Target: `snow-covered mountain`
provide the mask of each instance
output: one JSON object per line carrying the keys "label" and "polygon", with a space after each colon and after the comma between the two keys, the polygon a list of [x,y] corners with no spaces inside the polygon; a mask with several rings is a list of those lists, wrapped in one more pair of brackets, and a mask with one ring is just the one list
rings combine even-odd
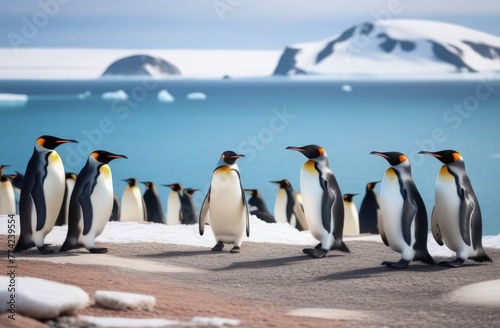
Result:
{"label": "snow-covered mountain", "polygon": [[180,75],[181,73],[177,67],[170,63],[160,58],[147,55],[134,55],[120,59],[114,62],[104,71],[103,76],[130,75],[134,75],[158,77],[173,75]]}
{"label": "snow-covered mountain", "polygon": [[364,23],[350,28],[337,35],[320,41],[291,45],[284,50],[273,75],[299,75],[303,74],[336,75],[343,75],[430,74],[437,74],[459,72],[500,72],[500,37],[457,25],[440,22],[421,20],[394,19],[390,20]]}

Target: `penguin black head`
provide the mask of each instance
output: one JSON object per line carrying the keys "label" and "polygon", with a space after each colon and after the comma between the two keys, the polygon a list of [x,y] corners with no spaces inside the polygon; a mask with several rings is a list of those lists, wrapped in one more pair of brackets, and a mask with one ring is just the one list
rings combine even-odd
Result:
{"label": "penguin black head", "polygon": [[4,168],[9,167],[11,166],[9,165],[0,165],[0,174],[1,174]]}
{"label": "penguin black head", "polygon": [[294,150],[300,152],[305,156],[310,159],[316,159],[324,155],[326,155],[326,151],[320,146],[312,144],[313,145],[308,145],[301,147],[297,147],[291,146],[285,148],[287,149]]}
{"label": "penguin black head", "polygon": [[419,154],[429,155],[434,157],[441,161],[443,163],[447,165],[459,161],[463,160],[461,154],[456,151],[452,150],[441,150],[443,151],[434,152],[424,151],[420,151]]}
{"label": "penguin black head", "polygon": [[275,184],[280,188],[286,188],[286,187],[291,185],[289,181],[286,179],[282,179],[284,180],[276,181],[270,181],[270,182]]}
{"label": "penguin black head", "polygon": [[187,193],[187,194],[192,195],[197,191],[199,191],[199,189],[187,188],[183,190]]}
{"label": "penguin black head", "polygon": [[101,150],[97,150],[93,152],[89,155],[92,157],[97,161],[106,164],[115,159],[122,158],[127,159],[127,157],[128,156],[115,154],[107,151]]}
{"label": "penguin black head", "polygon": [[179,183],[176,183],[172,184],[165,184],[161,186],[165,186],[168,187],[172,189],[172,191],[179,191],[183,190],[182,184],[181,186]]}
{"label": "penguin black head", "polygon": [[391,166],[395,166],[400,164],[408,160],[406,156],[403,154],[399,152],[393,152],[395,151],[387,152],[381,152],[373,151],[369,154],[380,156],[384,158],[388,161]]}
{"label": "penguin black head", "polygon": [[134,178],[127,178],[129,179],[125,179],[121,180],[127,182],[128,186],[131,187],[136,186],[136,179]]}
{"label": "penguin black head", "polygon": [[148,190],[150,189],[154,186],[153,182],[149,181],[144,181],[146,182],[139,182],[145,185]]}
{"label": "penguin black head", "polygon": [[244,157],[246,156],[242,154],[238,154],[232,151],[226,151],[222,153],[221,157],[221,161],[222,161],[227,164],[231,165],[235,163],[238,158]]}
{"label": "penguin black head", "polygon": [[367,183],[366,188],[366,190],[373,190],[375,188],[376,184],[380,182],[381,181],[373,181],[375,182],[371,182]]}
{"label": "penguin black head", "polygon": [[351,202],[352,202],[352,198],[357,195],[359,194],[353,194],[345,193],[343,197],[344,201]]}
{"label": "penguin black head", "polygon": [[245,189],[243,190],[253,196],[259,196],[259,191],[256,189]]}
{"label": "penguin black head", "polygon": [[69,139],[64,139],[48,135],[44,135],[40,137],[36,140],[37,144],[47,149],[53,150],[54,149],[60,145],[66,143],[78,143],[78,141]]}

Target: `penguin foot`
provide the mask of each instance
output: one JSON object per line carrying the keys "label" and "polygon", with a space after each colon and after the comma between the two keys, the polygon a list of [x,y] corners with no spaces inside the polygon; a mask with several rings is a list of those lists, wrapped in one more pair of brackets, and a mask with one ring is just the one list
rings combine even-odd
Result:
{"label": "penguin foot", "polygon": [[224,247],[224,243],[223,243],[219,241],[211,250],[214,251],[222,251]]}
{"label": "penguin foot", "polygon": [[53,250],[46,245],[45,245],[38,247],[37,245],[37,247],[39,251],[43,254],[49,254],[54,253],[54,250]]}
{"label": "penguin foot", "polygon": [[322,243],[317,244],[314,248],[305,248],[303,249],[303,253],[311,255],[309,254],[313,253],[316,250],[318,250],[322,248]]}
{"label": "penguin foot", "polygon": [[108,249],[106,248],[90,248],[87,250],[91,253],[107,253]]}
{"label": "penguin foot", "polygon": [[403,269],[407,267],[409,263],[409,261],[402,259],[400,261],[396,262],[387,261],[381,262],[383,263],[380,265],[384,265],[390,268]]}
{"label": "penguin foot", "polygon": [[240,247],[238,246],[234,246],[230,251],[230,253],[240,253]]}
{"label": "penguin foot", "polygon": [[322,247],[322,243],[320,243],[316,245],[315,248],[316,249],[321,249]]}
{"label": "penguin foot", "polygon": [[320,258],[325,257],[328,252],[327,250],[321,249],[315,249],[311,252],[307,254],[313,258]]}
{"label": "penguin foot", "polygon": [[447,261],[439,262],[439,265],[443,266],[454,267],[458,267],[462,266],[465,261],[466,260],[460,259],[462,258],[458,258],[453,261]]}

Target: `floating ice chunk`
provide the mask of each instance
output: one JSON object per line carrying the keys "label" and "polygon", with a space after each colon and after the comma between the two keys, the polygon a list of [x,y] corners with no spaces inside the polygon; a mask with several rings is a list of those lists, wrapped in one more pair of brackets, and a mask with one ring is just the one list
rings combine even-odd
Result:
{"label": "floating ice chunk", "polygon": [[113,291],[96,291],[94,295],[94,299],[96,303],[101,305],[104,307],[119,310],[132,309],[153,311],[156,301],[156,297],[152,296],[140,294],[129,293]]}
{"label": "floating ice chunk", "polygon": [[128,99],[128,96],[126,92],[120,89],[121,90],[116,91],[106,92],[102,94],[102,99],[115,100],[124,100]]}
{"label": "floating ice chunk", "polygon": [[187,94],[186,98],[189,100],[206,100],[207,98],[206,94],[205,94],[201,92],[193,92],[188,94]]}
{"label": "floating ice chunk", "polygon": [[[38,278],[28,277],[16,277],[15,290],[9,292],[7,288],[0,289],[0,300],[1,298],[0,312],[9,312],[12,303],[14,302],[15,311],[20,314],[36,319],[49,319],[57,317],[62,314],[67,313],[71,314],[76,310],[86,307],[89,302],[89,297],[87,293],[77,286],[69,285]],[[10,282],[10,277],[6,276],[0,276],[0,285],[5,286],[9,286]],[[15,298],[11,297],[15,294]],[[9,303],[12,299],[13,302]]]}
{"label": "floating ice chunk", "polygon": [[159,101],[162,102],[168,103],[176,101],[175,100],[175,98],[166,90],[164,89],[160,91],[157,96]]}
{"label": "floating ice chunk", "polygon": [[22,94],[0,93],[0,107],[21,107],[25,105],[28,100],[28,96],[24,94],[23,94]]}
{"label": "floating ice chunk", "polygon": [[78,97],[80,99],[85,99],[91,96],[91,92],[90,91],[86,91],[84,92],[79,94]]}
{"label": "floating ice chunk", "polygon": [[343,84],[345,85],[342,85],[341,89],[343,90],[341,91],[348,92],[352,92],[352,86],[347,84]]}

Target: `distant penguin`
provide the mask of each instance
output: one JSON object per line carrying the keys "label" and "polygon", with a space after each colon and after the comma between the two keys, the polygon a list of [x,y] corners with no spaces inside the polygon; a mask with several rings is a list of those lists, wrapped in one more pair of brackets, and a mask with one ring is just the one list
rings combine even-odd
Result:
{"label": "distant penguin", "polygon": [[143,195],[144,203],[145,204],[147,221],[150,222],[166,224],[166,221],[162,206],[157,189],[153,182],[148,181],[146,182],[141,182],[147,187]]}
{"label": "distant penguin", "polygon": [[121,181],[127,182],[128,186],[124,190],[122,195],[121,202],[120,221],[124,222],[129,221],[137,221],[141,222],[146,221],[146,210],[144,202],[141,191],[137,183],[135,178],[129,178]]}
{"label": "distant penguin", "polygon": [[379,234],[378,227],[378,222],[380,219],[381,213],[379,205],[378,198],[375,188],[376,184],[381,181],[376,181],[367,183],[366,188],[366,192],[361,204],[359,214],[359,219],[360,233],[364,233]]}
{"label": "distant penguin", "polygon": [[309,229],[302,204],[302,203],[299,199],[300,195],[296,194],[291,184],[287,179],[276,181],[269,181],[272,183],[277,185],[279,189],[276,196],[274,210],[274,215],[277,222],[282,223],[288,223],[292,226],[300,231]]}
{"label": "distant penguin", "polygon": [[198,209],[197,209],[192,196],[199,189],[188,188],[184,188],[181,199],[181,216],[180,223],[189,225],[193,224],[197,224],[199,220],[198,215]]}
{"label": "distant penguin", "polygon": [[382,214],[382,223],[379,227],[380,234],[385,244],[395,251],[402,254],[401,260],[397,262],[384,261],[382,264],[388,267],[401,269],[406,267],[410,261],[420,261],[431,265],[435,264],[427,249],[428,226],[426,209],[423,201],[412,178],[410,162],[406,156],[399,152],[379,152],[373,151],[371,154],[383,157],[388,161],[391,166],[386,172],[381,184],[380,197],[380,206]]}
{"label": "distant penguin", "polygon": [[12,175],[9,175],[9,177],[13,186],[15,194],[16,202],[16,213],[19,213],[19,206],[20,194],[24,177],[24,175],[17,171]]}
{"label": "distant penguin", "polygon": [[258,189],[243,189],[252,196],[248,200],[250,214],[257,216],[260,219],[268,223],[276,223],[274,216],[270,213]]}
{"label": "distant penguin", "polygon": [[181,209],[182,205],[181,200],[183,196],[183,187],[178,183],[174,183],[172,184],[168,184],[162,185],[170,188],[171,190],[168,197],[167,202],[167,225],[177,225],[181,223],[181,215],[182,217]]}
{"label": "distant penguin", "polygon": [[62,206],[55,224],[57,226],[68,225],[68,217],[70,200],[71,196],[76,180],[77,174],[69,172],[65,174],[65,191]]}
{"label": "distant penguin", "polygon": [[11,214],[16,215],[16,204],[14,188],[12,184],[10,176],[4,175],[2,172],[4,168],[10,165],[1,165],[0,168],[0,215],[7,215]]}
{"label": "distant penguin", "polygon": [[230,251],[232,253],[239,253],[243,237],[246,232],[248,238],[250,230],[248,209],[243,189],[241,184],[240,173],[236,160],[245,156],[231,151],[224,151],[221,156],[212,175],[212,178],[209,190],[204,200],[200,214],[199,229],[200,235],[204,234],[205,223],[208,216],[210,219],[210,225],[217,243],[212,249],[212,251],[222,251],[225,242],[235,245]]}
{"label": "distant penguin", "polygon": [[435,189],[435,204],[431,218],[432,231],[434,238],[439,245],[445,244],[450,249],[456,253],[457,258],[452,261],[440,262],[440,265],[455,267],[460,266],[469,258],[477,262],[492,262],[491,258],[486,254],[482,246],[482,218],[479,204],[465,169],[465,164],[461,154],[453,150],[444,150],[436,152],[420,151],[421,154],[433,156],[444,163],[438,174]]}
{"label": "distant penguin", "polygon": [[359,218],[357,209],[355,204],[352,199],[352,198],[358,194],[352,194],[346,193],[348,194],[344,194],[344,228],[343,235],[359,235],[360,231],[359,224]]}
{"label": "distant penguin", "polygon": [[60,250],[61,253],[76,248],[85,247],[90,253],[103,253],[107,252],[107,248],[99,248],[95,247],[95,238],[101,234],[112,212],[114,195],[113,188],[112,173],[108,163],[114,159],[127,158],[126,156],[115,154],[102,150],[96,150],[90,154],[86,163],[78,175],[70,201],[67,236]]}
{"label": "distant penguin", "polygon": [[15,248],[16,253],[30,248],[36,246],[40,252],[45,254],[54,252],[44,242],[44,238],[54,227],[64,197],[65,183],[65,176],[64,167],[61,158],[54,149],[60,145],[66,143],[76,143],[76,140],[63,139],[48,135],[44,135],[36,139],[33,153],[27,165],[26,171],[24,175],[20,198],[20,224],[21,228],[20,237]]}
{"label": "distant penguin", "polygon": [[329,165],[327,153],[323,148],[317,145],[309,145],[302,147],[287,147],[287,149],[298,151],[309,159],[303,165],[300,174],[300,187],[305,215],[311,232],[314,238],[321,242],[313,249],[307,248],[302,251],[314,258],[324,257],[331,250],[335,249],[344,252],[350,252],[342,239],[344,224],[344,208],[343,197],[335,177]]}
{"label": "distant penguin", "polygon": [[109,221],[119,221],[120,217],[121,208],[120,207],[120,201],[117,195],[115,193],[113,196],[113,203],[112,212],[110,216]]}

